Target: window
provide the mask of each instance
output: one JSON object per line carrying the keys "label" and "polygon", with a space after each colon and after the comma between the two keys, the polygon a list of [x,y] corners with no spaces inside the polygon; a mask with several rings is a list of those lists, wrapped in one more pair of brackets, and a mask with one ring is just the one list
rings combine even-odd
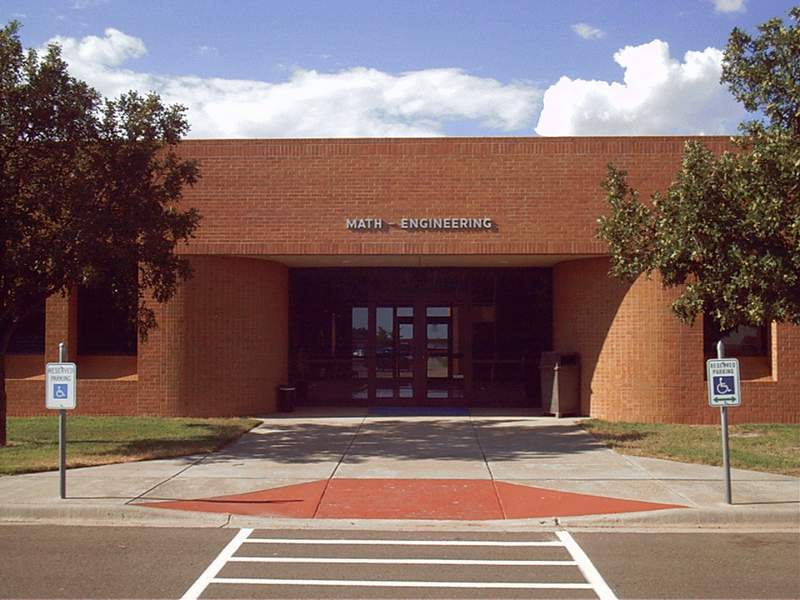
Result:
{"label": "window", "polygon": [[105,288],[79,288],[78,293],[78,355],[136,355],[136,331],[130,314],[116,305],[111,291]]}
{"label": "window", "polygon": [[704,316],[704,351],[706,355],[716,356],[716,344],[720,339],[724,342],[726,356],[735,357],[768,356],[770,351],[769,326],[765,325],[760,327],[745,325],[741,325],[733,329],[722,331],[712,317]]}
{"label": "window", "polygon": [[41,302],[26,318],[19,322],[9,344],[8,354],[43,354],[45,349],[45,303]]}

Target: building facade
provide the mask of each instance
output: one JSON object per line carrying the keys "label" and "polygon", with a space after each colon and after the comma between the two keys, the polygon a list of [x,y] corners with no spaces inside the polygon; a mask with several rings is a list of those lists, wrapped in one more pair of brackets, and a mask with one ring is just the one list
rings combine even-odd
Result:
{"label": "building facade", "polygon": [[[79,375],[77,413],[188,416],[264,414],[276,409],[276,385],[290,381],[297,383],[301,405],[531,407],[541,404],[539,363],[543,351],[575,353],[580,364],[580,414],[625,421],[711,423],[720,417],[707,404],[703,365],[720,333],[701,320],[691,327],[679,323],[668,308],[675,293],[644,277],[630,286],[609,278],[605,245],[596,238],[596,219],[607,210],[601,185],[608,162],[625,169],[643,197],[666,188],[680,164],[684,138],[660,137],[598,138],[496,138],[186,141],[179,152],[201,162],[202,180],[184,194],[183,206],[196,206],[204,216],[197,237],[179,251],[189,256],[195,274],[168,304],[157,308],[159,327],[137,346],[104,311],[102,298],[87,290],[48,300],[39,324],[31,324],[7,358],[9,409],[11,415],[44,414],[44,362],[55,359],[58,341],[66,341]],[[732,422],[800,422],[800,327],[774,324],[763,328],[743,328],[728,335],[730,354],[738,356],[742,367],[743,406],[730,410]],[[702,138],[715,151],[725,148],[727,138]]]}

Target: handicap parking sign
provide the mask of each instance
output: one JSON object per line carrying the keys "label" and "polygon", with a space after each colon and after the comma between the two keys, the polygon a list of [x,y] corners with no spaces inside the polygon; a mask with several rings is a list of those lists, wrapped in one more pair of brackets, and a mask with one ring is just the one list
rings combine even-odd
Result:
{"label": "handicap parking sign", "polygon": [[718,407],[725,406],[739,406],[741,402],[739,367],[738,359],[733,358],[727,359],[712,359],[707,361],[707,373],[709,400],[710,406]]}
{"label": "handicap parking sign", "polygon": [[712,385],[716,394],[723,395],[733,395],[735,391],[735,378],[732,376],[717,376],[713,378]]}
{"label": "handicap parking sign", "polygon": [[77,366],[73,363],[47,363],[45,374],[46,408],[59,410],[74,409],[76,404]]}

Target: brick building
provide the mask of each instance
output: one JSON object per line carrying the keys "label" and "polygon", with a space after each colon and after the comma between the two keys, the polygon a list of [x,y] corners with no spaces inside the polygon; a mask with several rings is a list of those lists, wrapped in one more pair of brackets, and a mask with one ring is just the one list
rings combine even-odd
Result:
{"label": "brick building", "polygon": [[[180,250],[189,256],[196,274],[168,305],[158,308],[159,327],[139,347],[105,310],[101,293],[78,290],[68,298],[50,298],[38,322],[27,325],[7,359],[9,410],[12,415],[43,414],[43,363],[54,360],[58,341],[67,340],[71,359],[79,364],[78,414],[237,415],[266,413],[276,409],[276,385],[290,380],[299,383],[300,404],[344,405],[513,407],[539,405],[539,358],[545,350],[579,354],[581,413],[597,417],[628,421],[716,422],[718,412],[707,406],[703,367],[718,334],[707,322],[684,327],[669,311],[673,293],[647,279],[628,286],[609,279],[604,245],[595,238],[596,219],[606,208],[600,184],[609,161],[629,171],[631,183],[645,195],[665,189],[680,163],[684,139],[667,137],[607,138],[502,138],[186,141],[180,152],[201,162],[202,181],[184,195],[184,206],[196,206],[204,216],[197,238]],[[786,324],[742,329],[728,334],[729,354],[738,355],[742,366],[743,405],[731,411],[731,421],[800,422],[800,329]],[[723,149],[726,138],[703,138],[713,150]]]}

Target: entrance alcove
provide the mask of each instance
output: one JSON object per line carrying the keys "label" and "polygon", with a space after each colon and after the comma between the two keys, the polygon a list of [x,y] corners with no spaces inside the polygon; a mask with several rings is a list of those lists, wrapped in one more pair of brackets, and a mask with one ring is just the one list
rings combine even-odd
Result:
{"label": "entrance alcove", "polygon": [[539,355],[552,347],[552,285],[550,268],[462,268],[458,267],[416,268],[385,267],[324,268],[298,268],[290,270],[290,364],[292,380],[300,383],[300,402],[307,405],[434,406],[536,406],[540,405],[538,371]]}

